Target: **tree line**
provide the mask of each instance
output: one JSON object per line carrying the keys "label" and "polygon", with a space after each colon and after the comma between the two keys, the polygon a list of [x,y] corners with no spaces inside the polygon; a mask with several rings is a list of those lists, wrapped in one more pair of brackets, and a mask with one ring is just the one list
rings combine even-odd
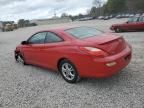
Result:
{"label": "tree line", "polygon": [[95,6],[91,8],[90,13],[91,16],[106,15],[113,14],[128,13],[143,13],[144,11],[144,0],[108,0],[105,4],[101,5],[102,1],[101,3],[101,0],[94,0],[94,4]]}
{"label": "tree line", "polygon": [[138,14],[144,13],[144,0],[108,0],[108,1],[104,3],[103,0],[94,0],[93,3],[93,7],[88,10],[87,9],[87,14],[83,15],[84,14],[74,15],[76,16],[69,15],[65,13],[64,12],[61,16],[61,18],[65,17],[69,17],[73,20],[80,19],[86,17],[90,17],[97,18],[99,16],[111,15],[126,14],[135,14],[140,13]]}
{"label": "tree line", "polygon": [[32,23],[28,20],[21,19],[17,22],[19,23],[17,24],[19,28],[25,27],[36,26],[37,24],[36,23]]}
{"label": "tree line", "polygon": [[[127,14],[127,13],[129,14],[144,13],[144,0],[109,0],[105,3],[104,4],[103,0],[94,0],[93,3],[93,7],[88,10],[87,9],[87,14],[83,15],[83,14],[74,15],[76,16],[68,15],[67,13],[63,13],[60,18],[69,17],[73,20],[74,20],[86,17],[90,17],[97,18],[99,16],[112,15],[123,14]],[[18,26],[21,27],[35,26],[37,24],[31,23],[27,20],[21,19],[18,22]]]}

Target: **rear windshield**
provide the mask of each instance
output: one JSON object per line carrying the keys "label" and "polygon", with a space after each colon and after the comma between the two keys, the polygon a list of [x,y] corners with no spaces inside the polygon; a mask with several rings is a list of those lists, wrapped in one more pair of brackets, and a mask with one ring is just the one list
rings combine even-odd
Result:
{"label": "rear windshield", "polygon": [[65,31],[71,35],[79,39],[81,39],[88,38],[93,36],[97,36],[103,33],[102,32],[102,31],[97,30],[96,28],[86,27],[76,27],[78,28],[73,28],[66,30]]}

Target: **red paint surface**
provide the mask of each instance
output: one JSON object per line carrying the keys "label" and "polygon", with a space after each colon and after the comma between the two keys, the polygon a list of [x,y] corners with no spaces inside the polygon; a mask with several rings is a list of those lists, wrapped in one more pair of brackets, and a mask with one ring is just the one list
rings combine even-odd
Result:
{"label": "red paint surface", "polygon": [[[54,43],[38,44],[20,45],[16,48],[16,52],[20,52],[23,54],[24,58],[28,64],[31,64],[46,68],[49,68],[54,70],[58,70],[58,62],[62,59],[67,59],[71,61],[76,67],[81,77],[108,77],[113,75],[117,73],[128,65],[131,59],[132,54],[132,50],[130,45],[123,39],[123,37],[108,33],[101,36],[96,36],[81,40],[77,39],[70,35],[64,32],[64,29],[57,29],[53,30],[48,30],[55,33],[65,40],[62,42]],[[107,54],[102,57],[98,56],[96,56],[93,54],[88,53],[87,51],[81,50],[80,46],[81,47],[92,47],[101,49],[101,50]],[[110,67],[106,66],[106,64],[111,62],[115,62],[118,63],[114,66]]]}

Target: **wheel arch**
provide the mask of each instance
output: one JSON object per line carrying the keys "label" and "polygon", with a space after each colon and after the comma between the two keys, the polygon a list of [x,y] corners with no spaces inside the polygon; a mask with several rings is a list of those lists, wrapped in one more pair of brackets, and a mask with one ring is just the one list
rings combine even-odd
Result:
{"label": "wheel arch", "polygon": [[[60,71],[60,67],[59,66],[62,61],[65,60],[71,63],[71,64],[74,68],[77,74],[77,76],[75,80],[75,81],[70,82],[72,81],[66,81],[70,83],[75,83],[80,81],[81,78],[80,75],[79,71],[78,71],[76,66],[75,66],[74,62],[66,57],[63,57],[59,59],[57,63],[57,67],[58,71],[62,74]],[[66,80],[64,77],[63,78]]]}
{"label": "wheel arch", "polygon": [[77,67],[76,64],[75,60],[72,58],[68,56],[62,56],[64,57],[60,57],[57,61],[57,65],[56,63],[57,69],[58,71],[59,69],[59,64],[62,62],[60,61],[67,60],[74,64],[75,66],[76,67]]}
{"label": "wheel arch", "polygon": [[16,49],[15,52],[15,54],[20,54],[25,60],[25,58],[24,54],[21,49]]}
{"label": "wheel arch", "polygon": [[61,61],[66,60],[70,60],[66,57],[61,57],[57,62],[57,69],[59,72],[59,66],[61,62]]}

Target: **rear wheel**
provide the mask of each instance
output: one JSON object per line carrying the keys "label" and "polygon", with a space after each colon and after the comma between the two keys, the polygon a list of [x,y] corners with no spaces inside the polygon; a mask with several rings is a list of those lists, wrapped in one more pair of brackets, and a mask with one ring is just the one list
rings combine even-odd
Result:
{"label": "rear wheel", "polygon": [[76,68],[73,63],[68,60],[64,60],[60,62],[59,66],[59,70],[61,74],[65,81],[67,81],[69,83],[75,83],[79,81],[80,81],[80,77],[76,69]]}

